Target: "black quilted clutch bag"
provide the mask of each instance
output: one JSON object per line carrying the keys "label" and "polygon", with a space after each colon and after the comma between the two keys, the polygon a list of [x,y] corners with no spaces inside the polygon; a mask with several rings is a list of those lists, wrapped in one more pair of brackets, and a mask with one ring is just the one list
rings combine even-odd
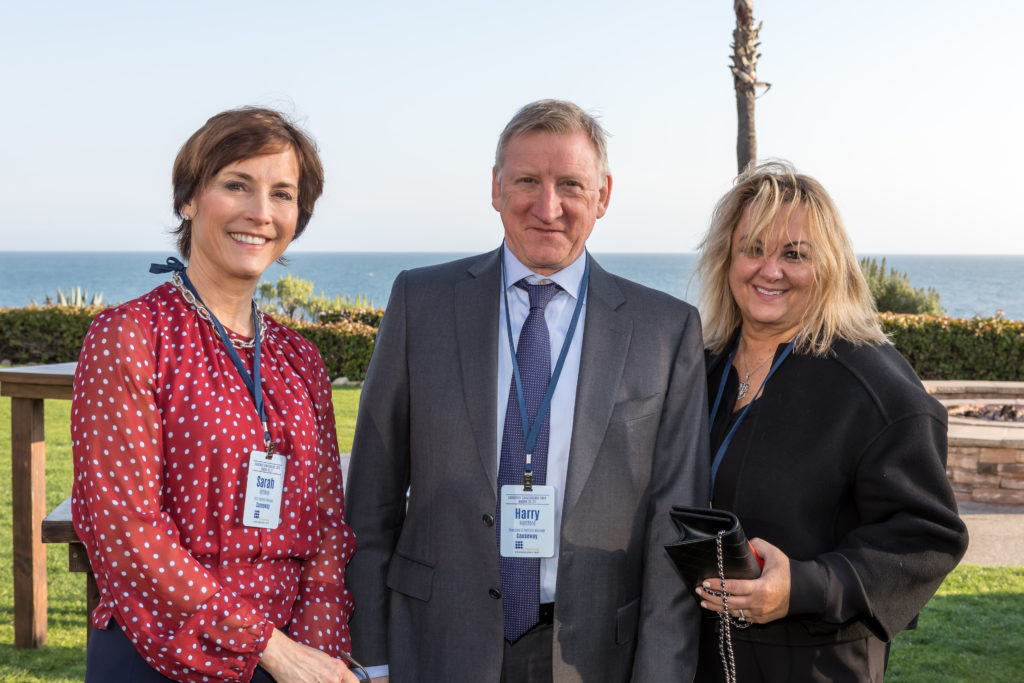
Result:
{"label": "black quilted clutch bag", "polygon": [[665,547],[690,589],[694,589],[707,577],[719,577],[718,550],[719,532],[724,532],[721,537],[721,552],[725,579],[757,579],[761,574],[761,564],[735,515],[725,510],[696,507],[673,506],[670,516],[679,532],[679,539]]}

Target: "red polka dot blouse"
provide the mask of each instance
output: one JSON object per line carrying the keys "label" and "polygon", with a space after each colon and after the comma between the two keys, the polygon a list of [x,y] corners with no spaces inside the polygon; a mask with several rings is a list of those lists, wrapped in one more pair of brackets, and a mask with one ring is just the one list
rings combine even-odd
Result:
{"label": "red polka dot blouse", "polygon": [[[321,356],[310,342],[267,317],[261,352],[261,376],[269,428],[277,451],[287,456],[279,526],[271,531],[242,525],[249,452],[263,449],[263,431],[251,397],[214,330],[169,282],[144,296],[98,315],[89,330],[76,371],[72,409],[72,433],[75,476],[72,500],[74,525],[88,552],[102,598],[91,619],[101,630],[114,618],[149,664],[164,675],[178,681],[249,680],[274,626],[288,630],[292,638],[332,654],[350,650],[348,620],[354,603],[344,585],[344,569],[355,547],[355,537],[343,519],[343,489],[330,385]],[[239,354],[251,373],[253,348],[241,348]]]}

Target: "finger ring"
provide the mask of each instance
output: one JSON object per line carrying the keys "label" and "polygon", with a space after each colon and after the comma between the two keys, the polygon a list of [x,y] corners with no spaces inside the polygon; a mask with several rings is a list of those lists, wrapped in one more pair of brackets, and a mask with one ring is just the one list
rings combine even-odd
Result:
{"label": "finger ring", "polygon": [[748,621],[747,620],[742,609],[738,609],[738,619],[742,622]]}

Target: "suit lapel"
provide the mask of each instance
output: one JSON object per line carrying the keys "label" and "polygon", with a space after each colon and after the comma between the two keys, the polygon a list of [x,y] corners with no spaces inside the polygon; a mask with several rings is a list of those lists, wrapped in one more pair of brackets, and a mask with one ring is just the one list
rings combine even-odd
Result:
{"label": "suit lapel", "polygon": [[457,283],[455,287],[455,319],[459,361],[466,405],[484,471],[492,486],[497,483],[496,422],[497,409],[496,402],[498,323],[498,297],[501,288],[500,253],[500,249],[483,255],[467,269],[470,277]]}
{"label": "suit lapel", "polygon": [[594,464],[614,407],[632,333],[632,319],[616,311],[626,300],[612,278],[591,257],[590,274],[584,331],[565,493],[563,504],[563,524],[577,502]]}

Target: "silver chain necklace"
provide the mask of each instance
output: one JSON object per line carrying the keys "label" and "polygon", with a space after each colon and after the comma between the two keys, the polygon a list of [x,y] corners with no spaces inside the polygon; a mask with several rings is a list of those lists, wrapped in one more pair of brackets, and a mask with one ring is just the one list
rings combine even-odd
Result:
{"label": "silver chain necklace", "polygon": [[[738,399],[744,399],[748,392],[750,384],[749,381],[751,375],[767,363],[774,356],[770,355],[754,368],[745,372],[745,376],[743,380],[739,382],[738,389]],[[744,349],[743,355],[744,365],[748,366],[746,353]]]}
{"label": "silver chain necklace", "polygon": [[[212,317],[206,306],[193,295],[184,285],[180,273],[175,272],[171,280],[184,299],[195,309],[200,318],[209,323],[215,335],[220,339],[220,335],[212,321]],[[267,325],[262,311],[254,304],[254,317],[259,330],[260,339],[266,338]],[[233,338],[228,341],[236,348],[242,349],[253,348],[255,344],[255,338],[244,340]]]}

